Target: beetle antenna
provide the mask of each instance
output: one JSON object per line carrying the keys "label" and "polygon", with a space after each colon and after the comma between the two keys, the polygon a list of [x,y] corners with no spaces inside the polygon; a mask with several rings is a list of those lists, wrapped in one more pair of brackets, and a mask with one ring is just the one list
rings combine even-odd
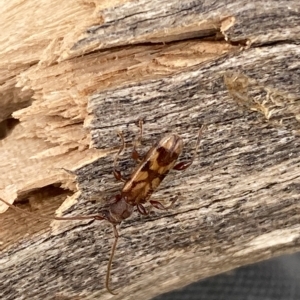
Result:
{"label": "beetle antenna", "polygon": [[40,215],[24,210],[19,208],[0,198],[0,201],[6,204],[7,206],[20,213],[31,216],[38,219],[53,220],[82,220],[95,219],[101,217],[98,215],[82,215],[66,217],[55,217],[57,216],[49,217],[44,215]]}
{"label": "beetle antenna", "polygon": [[113,244],[112,247],[110,256],[109,261],[107,266],[106,281],[106,287],[107,291],[113,295],[117,295],[119,293],[115,293],[110,289],[109,284],[110,278],[110,274],[112,263],[112,262],[114,255],[118,240],[119,236],[116,226],[117,225],[113,225],[113,230],[115,239]]}

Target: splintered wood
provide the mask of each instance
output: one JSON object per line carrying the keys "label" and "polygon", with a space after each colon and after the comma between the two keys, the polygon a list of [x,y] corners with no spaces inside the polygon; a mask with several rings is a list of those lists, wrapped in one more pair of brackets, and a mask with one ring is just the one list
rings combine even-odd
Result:
{"label": "splintered wood", "polygon": [[[250,4],[245,1],[186,1],[170,0],[162,6],[161,1],[94,0],[82,1],[13,0],[0,7],[1,22],[0,39],[0,198],[28,212],[22,215],[0,202],[1,251],[0,298],[19,299],[111,299],[105,283],[112,242],[112,229],[107,222],[94,222],[90,218],[106,211],[105,220],[122,222],[120,239],[112,267],[111,286],[120,292],[114,299],[150,299],[158,294],[182,287],[197,280],[285,253],[291,253],[300,250],[300,205],[299,201],[300,159],[300,107],[299,38],[299,0],[285,2],[270,0],[268,4],[255,0]],[[178,136],[185,146],[181,156],[182,161],[194,161],[192,166],[177,176],[172,172],[162,181],[166,172],[157,176],[157,161],[161,158],[169,163],[166,152],[160,157],[153,142],[163,143],[161,153],[175,144],[174,138]],[[202,124],[207,124],[198,155],[192,156],[197,133]],[[142,201],[159,208],[175,196],[179,197],[172,210],[149,210]],[[142,119],[144,123],[142,146],[133,139],[139,132],[136,122]],[[113,158],[120,148],[117,132],[123,132],[124,141],[117,168]],[[108,199],[115,199],[119,194],[126,210],[118,209]],[[142,160],[138,171],[132,171],[135,164],[131,157]],[[156,167],[149,166],[145,149],[151,149],[151,161]],[[150,176],[153,190],[160,184],[150,200]],[[30,213],[45,216],[37,220]],[[124,187],[115,178],[128,182]],[[79,221],[71,217],[83,215]]]}

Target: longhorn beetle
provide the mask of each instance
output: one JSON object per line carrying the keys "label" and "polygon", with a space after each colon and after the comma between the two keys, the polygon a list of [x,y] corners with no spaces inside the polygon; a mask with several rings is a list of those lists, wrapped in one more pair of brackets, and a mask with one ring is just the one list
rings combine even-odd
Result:
{"label": "longhorn beetle", "polygon": [[[190,160],[182,161],[175,164],[182,151],[183,146],[183,142],[182,138],[175,134],[170,134],[162,138],[153,146],[149,150],[142,160],[136,149],[137,144],[141,141],[143,133],[142,121],[139,122],[140,130],[140,136],[134,143],[132,153],[132,158],[140,163],[137,166],[131,174],[129,179],[126,180],[116,166],[118,158],[125,148],[123,133],[118,133],[122,141],[122,145],[115,157],[114,162],[113,173],[116,179],[124,182],[124,186],[118,194],[114,196],[102,207],[97,215],[83,215],[67,217],[55,217],[37,216],[41,218],[59,220],[84,220],[88,219],[101,220],[105,220],[112,224],[115,239],[113,243],[107,267],[106,280],[106,288],[111,294],[116,295],[110,288],[109,284],[110,280],[110,272],[112,263],[119,236],[117,226],[124,220],[131,216],[135,207],[140,214],[144,215],[148,215],[151,210],[145,208],[144,204],[148,202],[154,207],[158,209],[165,210],[172,207],[177,198],[174,198],[169,206],[164,206],[161,202],[149,199],[152,194],[171,169],[180,170],[185,170],[192,164],[195,158],[204,126],[199,130],[194,154]],[[0,198],[0,200],[13,209],[24,213],[22,209],[18,208],[4,200]],[[31,213],[25,212],[27,214],[34,215]]]}

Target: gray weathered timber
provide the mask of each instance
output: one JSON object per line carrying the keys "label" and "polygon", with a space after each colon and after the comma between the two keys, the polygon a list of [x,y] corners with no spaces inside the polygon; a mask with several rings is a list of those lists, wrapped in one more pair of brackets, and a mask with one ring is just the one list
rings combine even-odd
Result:
{"label": "gray weathered timber", "polygon": [[[97,23],[93,18],[86,32],[69,32],[75,25],[60,33],[52,47],[45,42],[42,57],[32,56],[29,65],[41,62],[47,66],[62,59],[88,54],[88,50],[104,49],[108,52],[141,44],[146,47],[150,43],[173,43],[174,47],[182,41],[191,39],[200,43],[202,38],[209,36],[211,40],[223,38],[230,43],[244,46],[241,50],[168,76],[156,74],[153,80],[133,79],[131,84],[119,86],[112,76],[132,68],[131,60],[122,64],[120,69],[102,71],[106,79],[113,78],[109,89],[91,95],[87,104],[91,120],[85,124],[95,148],[105,150],[106,156],[92,162],[87,158],[86,164],[75,170],[81,197],[65,214],[70,215],[96,213],[107,198],[116,194],[122,185],[114,180],[112,173],[113,151],[119,147],[120,142],[116,134],[120,129],[124,132],[127,148],[120,160],[120,169],[128,175],[135,163],[129,158],[131,142],[139,132],[135,124],[141,117],[144,121],[144,140],[138,150],[143,154],[158,139],[165,134],[175,132],[181,135],[185,142],[183,158],[192,154],[199,126],[207,125],[194,164],[184,173],[172,171],[152,197],[167,202],[175,195],[180,195],[175,207],[168,212],[154,211],[146,218],[136,213],[120,226],[121,235],[113,265],[111,287],[120,293],[113,299],[147,299],[206,277],[285,253],[299,251],[300,247],[300,125],[300,52],[299,48],[300,28],[299,1],[185,1],[170,0],[166,3],[140,0],[119,4],[113,3],[104,10],[95,5],[99,18]],[[4,240],[0,258],[0,299],[109,299],[113,297],[105,291],[104,280],[110,250],[113,239],[110,225],[104,222],[88,221],[53,222],[51,229],[42,226],[35,235],[29,234],[6,248]],[[31,79],[22,79],[17,89],[14,76],[24,71],[24,66],[18,71],[16,62],[27,66],[28,62],[18,61],[19,56],[14,54],[16,61],[3,67],[2,72],[9,80],[10,94],[4,95],[7,99],[22,100],[18,92]],[[62,92],[37,84],[34,97]],[[8,240],[19,234],[18,214],[11,222]],[[1,114],[4,119],[17,108],[7,100]],[[25,38],[24,44],[33,45],[22,52],[35,53],[34,39]],[[68,77],[63,81],[68,89],[73,79],[70,66]],[[28,106],[32,91],[28,88],[25,99]],[[91,88],[83,83],[80,88],[88,93]],[[59,137],[46,140],[59,145]],[[64,103],[57,101],[57,112]],[[3,155],[0,163],[9,164]],[[51,28],[47,25],[42,29],[46,32]],[[66,34],[76,37],[68,40]],[[148,55],[142,62],[147,65]],[[69,90],[71,95],[75,91],[74,87]],[[62,108],[62,116],[68,116]],[[55,38],[50,34],[51,44]],[[138,56],[144,57],[141,49]],[[12,54],[16,47],[11,45]]]}
{"label": "gray weathered timber", "polygon": [[[120,293],[114,299],[132,299],[133,294],[139,299],[148,299],[160,293],[183,286],[193,281],[243,265],[300,249],[300,214],[299,195],[300,185],[299,92],[300,88],[299,55],[299,46],[278,44],[257,49],[252,49],[199,66],[168,78],[146,81],[99,93],[90,98],[89,110],[95,117],[89,125],[95,147],[100,148],[104,145],[119,146],[116,130],[123,130],[128,146],[138,130],[134,123],[140,118],[144,119],[145,134],[141,151],[149,148],[153,142],[168,132],[177,132],[185,139],[184,157],[190,155],[194,145],[197,131],[202,124],[207,125],[195,163],[184,173],[172,171],[152,198],[168,201],[174,194],[181,193],[175,208],[167,212],[154,212],[147,218],[137,214],[122,224],[120,229],[121,237],[113,264],[112,285]],[[110,295],[105,292],[104,283],[107,262],[112,240],[112,229],[104,222],[64,222],[58,229],[42,233],[29,241],[7,250],[1,255],[0,290],[4,299],[110,299]],[[79,186],[83,192],[81,200],[72,209],[73,214],[77,214],[97,211],[99,203],[87,203],[86,199],[100,193],[99,199],[113,195],[119,190],[120,184],[115,182],[111,173],[113,156],[109,155],[77,170]],[[130,152],[129,148],[121,158],[120,165],[122,170],[128,174],[133,163],[128,159]],[[234,95],[234,87],[240,78],[245,84],[244,88],[237,87]],[[257,107],[274,109],[273,114],[265,114]]]}
{"label": "gray weathered timber", "polygon": [[83,37],[75,43],[71,50],[75,53],[91,45],[98,45],[97,48],[102,49],[128,44],[156,42],[167,42],[195,38],[202,38],[219,32],[222,21],[233,16],[236,24],[224,32],[229,40],[233,42],[247,40],[254,44],[262,44],[274,42],[280,40],[299,40],[300,34],[300,5],[298,0],[290,1],[278,1],[274,0],[268,1],[255,0],[250,2],[242,0],[237,1],[233,0],[217,1],[182,1],[173,0],[166,2],[162,5],[161,1],[152,1],[142,0],[132,1],[99,11],[98,13],[103,23],[88,28]]}

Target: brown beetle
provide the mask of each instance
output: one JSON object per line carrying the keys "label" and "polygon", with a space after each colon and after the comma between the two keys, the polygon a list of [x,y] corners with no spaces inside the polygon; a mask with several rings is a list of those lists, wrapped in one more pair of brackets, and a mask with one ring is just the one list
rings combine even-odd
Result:
{"label": "brown beetle", "polygon": [[[116,166],[117,159],[125,147],[123,135],[119,133],[122,140],[122,146],[115,157],[113,173],[117,180],[121,180],[125,183],[120,193],[110,199],[100,210],[98,215],[63,217],[56,217],[50,218],[43,216],[38,217],[55,220],[84,220],[88,219],[105,220],[112,224],[115,239],[113,243],[109,260],[107,267],[106,280],[106,288],[111,294],[116,295],[109,287],[111,265],[119,236],[117,226],[124,220],[130,217],[136,207],[138,212],[144,215],[148,215],[150,210],[147,210],[143,205],[148,202],[155,208],[165,210],[169,208],[173,205],[177,198],[173,199],[168,207],[164,206],[161,202],[149,199],[152,194],[171,169],[180,170],[184,170],[190,166],[194,160],[199,144],[203,126],[199,131],[194,154],[191,160],[180,162],[176,164],[178,158],[182,151],[183,145],[182,139],[177,134],[171,134],[166,136],[159,140],[157,144],[150,148],[144,158],[140,160],[139,156],[136,150],[137,143],[142,137],[142,121],[140,125],[141,132],[139,140],[134,145],[131,157],[140,162],[128,180],[124,179]],[[18,208],[4,200],[0,200],[10,207],[18,211],[25,212]],[[24,213],[34,215],[28,212]]]}

